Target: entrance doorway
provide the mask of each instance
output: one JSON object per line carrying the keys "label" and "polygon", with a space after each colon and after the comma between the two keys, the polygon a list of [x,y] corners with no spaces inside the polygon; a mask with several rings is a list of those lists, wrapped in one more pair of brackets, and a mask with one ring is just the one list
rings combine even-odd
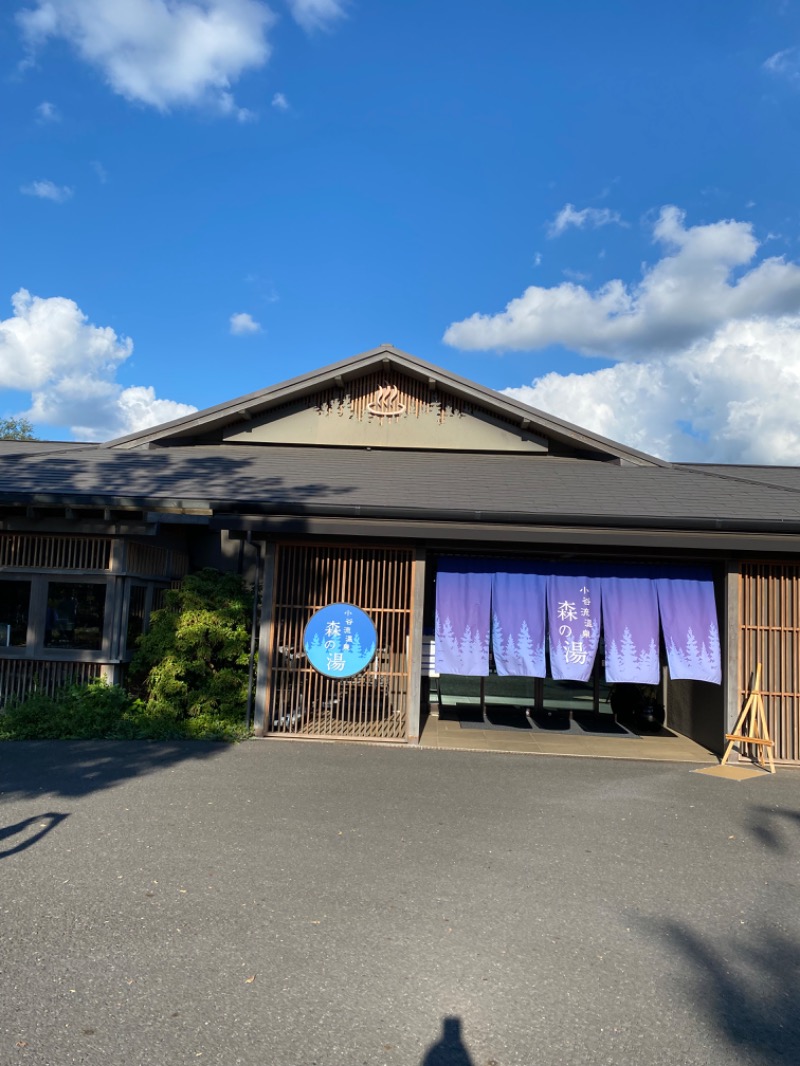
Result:
{"label": "entrance doorway", "polygon": [[[409,644],[413,556],[411,549],[376,548],[286,543],[277,545],[272,618],[271,665],[267,695],[267,735],[405,741],[407,737],[407,702],[409,686]],[[369,615],[377,634],[375,657],[364,671],[347,679],[325,676],[311,666],[304,649],[304,630],[315,611],[336,603],[353,604]]]}

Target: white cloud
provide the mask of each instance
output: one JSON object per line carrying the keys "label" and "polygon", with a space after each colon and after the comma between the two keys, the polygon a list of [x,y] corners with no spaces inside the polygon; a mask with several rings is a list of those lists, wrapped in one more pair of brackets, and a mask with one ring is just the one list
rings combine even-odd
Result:
{"label": "white cloud", "polygon": [[761,315],[776,316],[800,311],[800,266],[781,257],[767,258],[743,272],[739,269],[752,263],[759,246],[750,224],[731,220],[686,228],[683,212],[672,206],[663,208],[653,227],[654,240],[668,252],[645,272],[640,283],[629,285],[615,278],[594,291],[569,282],[550,288],[533,286],[508,303],[504,311],[494,315],[477,314],[451,325],[445,333],[444,342],[462,349],[531,350],[557,344],[585,354],[621,358],[680,351],[701,337],[709,337],[725,323]]}
{"label": "white cloud", "polygon": [[20,187],[20,192],[27,195],[50,200],[57,203],[63,203],[72,197],[74,190],[67,186],[59,186],[49,180],[39,180]]}
{"label": "white cloud", "polygon": [[604,355],[616,364],[590,373],[546,373],[528,386],[505,390],[525,402],[611,438],[667,458],[678,460],[800,464],[800,266],[781,258],[756,259],[760,247],[749,224],[732,220],[686,228],[683,214],[674,207],[663,208],[653,227],[653,238],[666,252],[634,285],[617,279],[592,292],[579,285],[564,284],[551,288],[531,287],[496,316],[475,315],[450,327],[444,339],[458,347],[533,350],[555,343],[587,355]]}
{"label": "white cloud", "polygon": [[562,272],[569,280],[577,282],[583,282],[588,280],[592,277],[589,273],[575,270],[568,268],[564,268]]}
{"label": "white cloud", "polygon": [[700,339],[680,352],[665,358],[622,363],[587,374],[546,374],[530,386],[505,390],[509,395],[609,437],[665,458],[687,461],[711,461],[800,465],[800,423],[796,415],[800,398],[800,315],[726,323],[708,339]]}
{"label": "white cloud", "polygon": [[293,17],[306,32],[328,29],[335,22],[346,15],[346,0],[286,0]]}
{"label": "white cloud", "polygon": [[221,115],[225,116],[234,117],[238,122],[243,123],[251,122],[256,120],[257,114],[253,111],[247,108],[238,106],[235,101],[233,94],[227,91],[221,91],[218,96],[215,102],[216,109]]}
{"label": "white cloud", "polygon": [[52,103],[48,101],[42,101],[36,108],[37,121],[41,123],[54,122],[58,122],[62,119],[58,108]]}
{"label": "white cloud", "polygon": [[106,184],[108,179],[108,173],[103,164],[96,160],[92,160],[90,164],[101,184]]}
{"label": "white cloud", "polygon": [[67,41],[82,59],[100,71],[113,90],[127,99],[165,110],[173,106],[210,105],[242,121],[250,117],[250,112],[236,106],[230,91],[231,84],[246,70],[264,65],[270,53],[266,35],[275,18],[263,0],[50,0],[35,0],[16,16],[30,50],[37,50],[53,37]]}
{"label": "white cloud", "polygon": [[790,48],[778,52],[769,57],[763,64],[764,69],[773,74],[783,77],[792,82],[800,82],[800,48]]}
{"label": "white cloud", "polygon": [[282,111],[287,111],[290,107],[289,103],[285,95],[281,92],[276,92],[273,96],[271,103],[271,106],[276,109]]}
{"label": "white cloud", "polygon": [[261,326],[249,313],[242,312],[230,315],[230,332],[234,335],[243,335],[257,333],[261,331]]}
{"label": "white cloud", "polygon": [[568,228],[573,227],[580,229],[589,228],[597,228],[611,224],[627,226],[618,213],[607,208],[594,208],[588,207],[577,211],[572,203],[567,203],[558,213],[555,218],[548,226],[548,236],[552,238],[562,235]]}
{"label": "white cloud", "polygon": [[134,346],[129,338],[119,337],[112,328],[93,326],[75,302],[63,297],[39,298],[21,288],[12,298],[13,316],[0,322],[0,388],[31,393],[30,409],[24,413],[36,425],[71,426],[73,434],[80,439],[106,439],[190,413],[196,408],[168,400],[158,399],[151,387],[123,388],[115,379],[117,370],[131,354]]}

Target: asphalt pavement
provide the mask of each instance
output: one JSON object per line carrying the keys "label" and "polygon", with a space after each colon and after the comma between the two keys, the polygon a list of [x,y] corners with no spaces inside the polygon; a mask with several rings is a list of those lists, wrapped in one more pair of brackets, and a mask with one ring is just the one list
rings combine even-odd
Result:
{"label": "asphalt pavement", "polygon": [[0,745],[0,1066],[186,1066],[537,1066],[797,1064],[800,1060],[800,770],[739,783],[696,774],[686,765],[294,742],[256,741],[235,746],[203,744],[21,743]]}

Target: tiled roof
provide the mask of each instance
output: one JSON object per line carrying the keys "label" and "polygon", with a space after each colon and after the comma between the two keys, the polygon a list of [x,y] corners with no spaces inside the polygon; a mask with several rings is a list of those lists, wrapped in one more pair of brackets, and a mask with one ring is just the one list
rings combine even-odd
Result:
{"label": "tiled roof", "polygon": [[782,525],[800,523],[800,471],[785,472],[786,486],[728,476],[729,467],[649,467],[521,455],[237,445],[179,446],[134,451],[98,448],[90,445],[54,453],[32,446],[0,452],[0,501],[167,507],[206,507],[218,511],[263,511],[290,514],[377,514],[448,519],[518,522],[592,520],[635,526],[638,520],[705,527],[717,521],[780,529]]}

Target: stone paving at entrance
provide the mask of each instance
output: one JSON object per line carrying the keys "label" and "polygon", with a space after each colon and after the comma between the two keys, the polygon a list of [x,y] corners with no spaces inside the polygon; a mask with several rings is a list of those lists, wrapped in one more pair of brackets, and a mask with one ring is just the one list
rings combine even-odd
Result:
{"label": "stone paving at entrance", "polygon": [[559,755],[594,758],[606,758],[705,764],[716,764],[719,760],[704,747],[681,735],[628,737],[622,736],[585,736],[524,730],[462,729],[458,721],[444,720],[431,713],[425,721],[419,745],[426,748],[506,752],[546,755]]}

